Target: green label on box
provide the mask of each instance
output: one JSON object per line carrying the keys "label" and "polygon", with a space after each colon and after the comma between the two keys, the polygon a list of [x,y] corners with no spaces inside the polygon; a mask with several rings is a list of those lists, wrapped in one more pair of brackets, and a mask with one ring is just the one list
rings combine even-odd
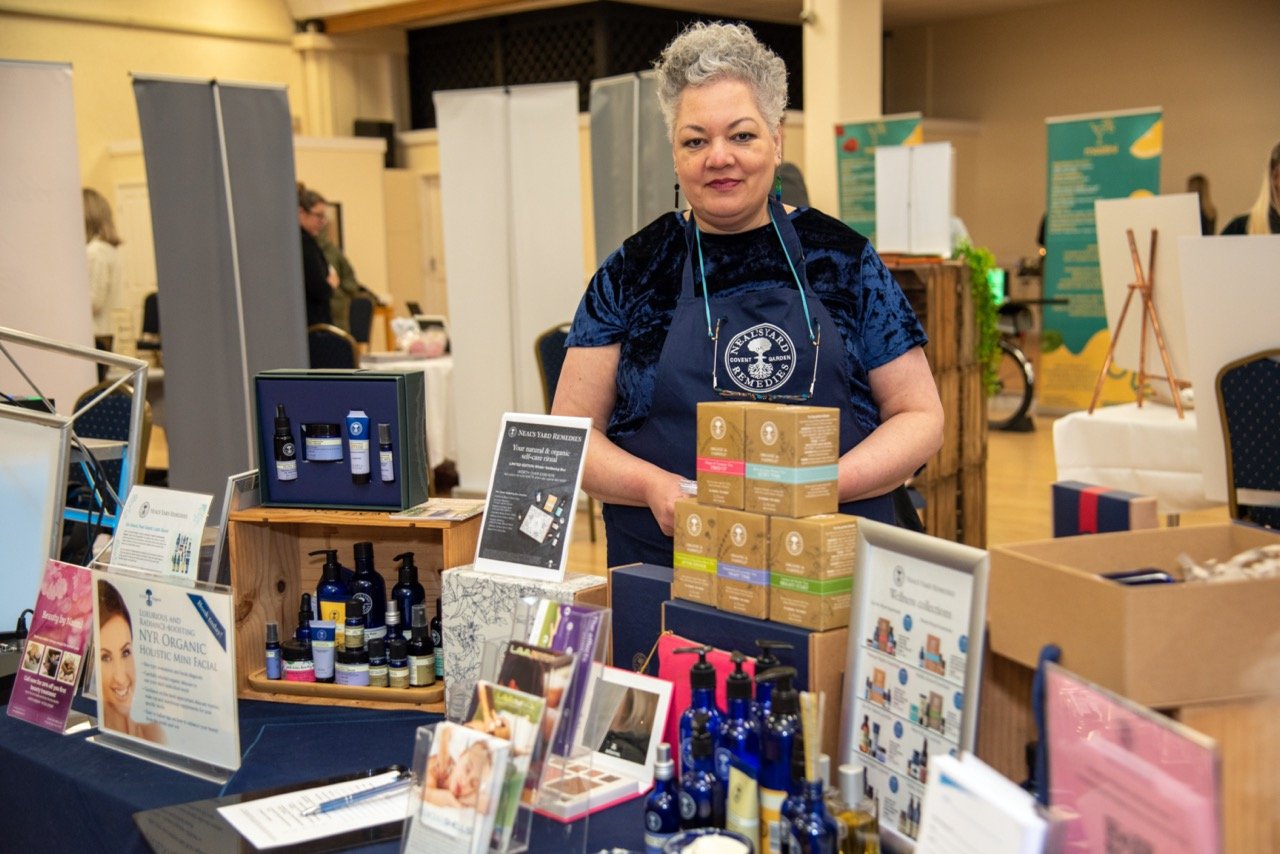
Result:
{"label": "green label on box", "polygon": [[778,573],[771,573],[771,585],[779,589],[821,596],[852,592],[853,580],[852,575],[826,580],[817,580],[799,577]]}
{"label": "green label on box", "polygon": [[715,575],[717,570],[717,559],[713,557],[700,556],[675,551],[673,564],[675,569],[684,569],[707,573]]}

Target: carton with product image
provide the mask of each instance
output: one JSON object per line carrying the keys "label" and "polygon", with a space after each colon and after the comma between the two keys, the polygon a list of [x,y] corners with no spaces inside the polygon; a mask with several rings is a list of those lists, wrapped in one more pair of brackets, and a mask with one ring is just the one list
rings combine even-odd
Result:
{"label": "carton with product image", "polygon": [[697,403],[697,440],[696,463],[699,504],[743,510],[745,465],[744,456],[744,436],[745,410],[754,404],[744,402],[713,401]]}
{"label": "carton with product image", "polygon": [[769,542],[769,518],[759,514],[720,508],[717,512],[717,585],[716,604],[719,609],[761,619],[768,617],[770,587],[768,568]]}
{"label": "carton with product image", "polygon": [[671,593],[673,598],[684,599],[712,606],[716,605],[717,548],[715,538],[718,512],[716,508],[703,506],[694,500],[682,499],[675,503],[673,574]]}

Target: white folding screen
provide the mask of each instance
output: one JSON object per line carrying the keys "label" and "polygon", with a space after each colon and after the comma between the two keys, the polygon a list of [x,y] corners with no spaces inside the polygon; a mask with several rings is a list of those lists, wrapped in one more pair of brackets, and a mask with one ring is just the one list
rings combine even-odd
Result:
{"label": "white folding screen", "polygon": [[[92,346],[93,339],[74,110],[71,66],[64,64],[0,61],[0,185],[4,188],[0,195],[0,325],[72,344]],[[45,395],[55,400],[60,412],[71,414],[77,396],[97,381],[91,362],[73,362],[56,353],[9,345],[10,352]],[[32,393],[26,383],[6,359],[0,358],[0,391],[13,395]]]}
{"label": "white folding screen", "polygon": [[576,83],[559,83],[517,87],[437,92],[434,96],[438,123],[442,202],[454,368],[455,410],[459,432],[457,465],[463,491],[478,493],[486,490],[500,417],[506,411],[541,412],[544,407],[534,348],[535,338],[547,328],[570,320],[583,291],[581,187]]}

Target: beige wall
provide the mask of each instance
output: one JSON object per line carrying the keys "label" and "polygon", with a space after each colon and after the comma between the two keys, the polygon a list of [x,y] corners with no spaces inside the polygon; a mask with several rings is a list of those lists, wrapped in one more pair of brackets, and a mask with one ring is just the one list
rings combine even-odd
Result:
{"label": "beige wall", "polygon": [[1280,3],[1273,0],[1073,0],[1020,11],[898,31],[886,41],[886,113],[921,110],[927,119],[962,119],[978,124],[977,135],[957,157],[959,211],[977,244],[991,247],[1003,264],[1034,252],[1036,229],[1045,204],[1045,117],[1154,106],[1165,110],[1161,192],[1183,192],[1188,174],[1204,172],[1219,210],[1218,228],[1253,202],[1265,170],[1268,151],[1280,138]]}

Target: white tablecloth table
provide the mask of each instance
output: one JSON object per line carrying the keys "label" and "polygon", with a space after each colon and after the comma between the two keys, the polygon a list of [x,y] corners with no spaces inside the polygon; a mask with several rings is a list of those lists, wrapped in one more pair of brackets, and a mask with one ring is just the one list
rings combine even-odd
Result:
{"label": "white tablecloth table", "polygon": [[445,460],[457,460],[457,432],[454,413],[452,380],[453,364],[452,356],[442,356],[436,358],[387,361],[380,359],[362,359],[361,367],[372,370],[421,371],[425,376],[425,412],[428,461],[429,467],[433,470]]}
{"label": "white tablecloth table", "polygon": [[1135,403],[1097,408],[1092,415],[1084,411],[1071,413],[1054,421],[1054,450],[1058,480],[1074,480],[1156,497],[1161,514],[1172,514],[1214,507],[1220,503],[1205,499],[1203,469],[1200,457],[1195,411],[1186,410],[1184,419],[1179,419],[1173,407],[1148,401],[1141,408]]}

